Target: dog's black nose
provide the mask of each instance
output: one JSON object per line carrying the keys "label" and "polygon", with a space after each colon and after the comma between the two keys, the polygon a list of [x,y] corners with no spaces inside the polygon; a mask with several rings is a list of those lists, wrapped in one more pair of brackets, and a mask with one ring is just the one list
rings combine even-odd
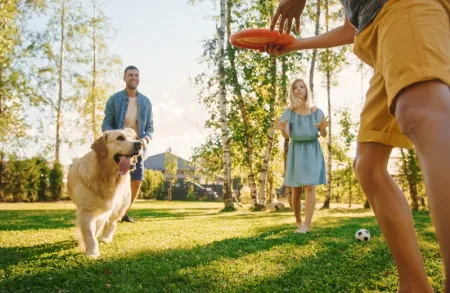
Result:
{"label": "dog's black nose", "polygon": [[143,143],[140,141],[136,141],[138,142],[134,142],[134,147],[136,151],[137,149],[137,151],[143,148]]}

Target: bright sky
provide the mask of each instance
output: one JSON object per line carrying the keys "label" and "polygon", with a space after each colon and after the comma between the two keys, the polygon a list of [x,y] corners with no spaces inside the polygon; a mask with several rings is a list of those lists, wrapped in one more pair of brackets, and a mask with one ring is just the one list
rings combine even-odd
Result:
{"label": "bright sky", "polygon": [[[202,52],[201,41],[213,37],[215,30],[215,22],[206,17],[219,12],[212,2],[207,0],[194,6],[188,5],[187,0],[168,0],[164,1],[148,0],[105,0],[101,7],[111,20],[113,28],[117,30],[117,37],[109,46],[111,53],[120,56],[124,65],[136,65],[140,70],[140,92],[149,97],[153,105],[155,134],[150,146],[152,154],[161,153],[170,147],[175,154],[186,159],[191,156],[192,148],[203,143],[204,123],[208,115],[203,106],[197,102],[198,92],[196,87],[187,79],[201,73],[205,68],[196,61]],[[338,77],[339,86],[332,90],[334,107],[348,106],[354,110],[355,118],[357,118],[361,100],[361,81],[354,65],[345,69]],[[325,111],[327,110],[326,91],[322,86],[322,76],[316,75],[316,104]],[[82,155],[88,151],[90,146],[70,151],[66,145],[62,145],[62,164],[71,164],[71,157]],[[124,83],[117,83],[116,91],[123,89]],[[89,10],[90,0],[83,0]],[[363,84],[366,91],[368,78],[366,77]],[[166,17],[170,13],[170,18]]]}

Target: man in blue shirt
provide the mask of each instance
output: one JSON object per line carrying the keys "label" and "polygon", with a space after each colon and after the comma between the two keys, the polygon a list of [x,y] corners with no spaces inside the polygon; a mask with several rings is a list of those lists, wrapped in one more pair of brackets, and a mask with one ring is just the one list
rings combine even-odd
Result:
{"label": "man in blue shirt", "polygon": [[[130,128],[134,129],[137,134],[139,139],[143,144],[144,148],[144,152],[149,142],[151,141],[154,130],[153,126],[152,105],[149,99],[145,96],[138,92],[137,88],[139,84],[139,70],[134,66],[128,66],[124,72],[124,80],[126,85],[125,89],[116,93],[110,97],[106,104],[105,115],[102,126],[102,131]],[[142,156],[139,156],[136,166],[136,170],[131,172],[131,187],[132,197],[130,207],[138,195],[144,178],[144,166]],[[128,215],[128,210],[122,219],[123,222],[134,222]]]}

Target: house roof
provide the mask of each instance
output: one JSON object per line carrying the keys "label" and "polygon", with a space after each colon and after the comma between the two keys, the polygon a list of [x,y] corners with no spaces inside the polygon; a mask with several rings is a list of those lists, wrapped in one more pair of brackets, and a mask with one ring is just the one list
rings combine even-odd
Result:
{"label": "house roof", "polygon": [[[165,171],[165,153],[161,153],[148,157],[144,162],[144,168],[154,170]],[[175,155],[177,158],[177,167],[178,171],[187,170],[191,168],[188,161]]]}

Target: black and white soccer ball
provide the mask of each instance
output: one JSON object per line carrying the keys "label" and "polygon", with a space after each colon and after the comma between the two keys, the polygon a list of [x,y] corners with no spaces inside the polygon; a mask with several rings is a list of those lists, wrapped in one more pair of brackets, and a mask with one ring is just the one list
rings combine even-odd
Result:
{"label": "black and white soccer ball", "polygon": [[360,241],[364,241],[365,242],[370,241],[370,232],[368,230],[364,229],[361,229],[357,231],[355,235],[356,240]]}

